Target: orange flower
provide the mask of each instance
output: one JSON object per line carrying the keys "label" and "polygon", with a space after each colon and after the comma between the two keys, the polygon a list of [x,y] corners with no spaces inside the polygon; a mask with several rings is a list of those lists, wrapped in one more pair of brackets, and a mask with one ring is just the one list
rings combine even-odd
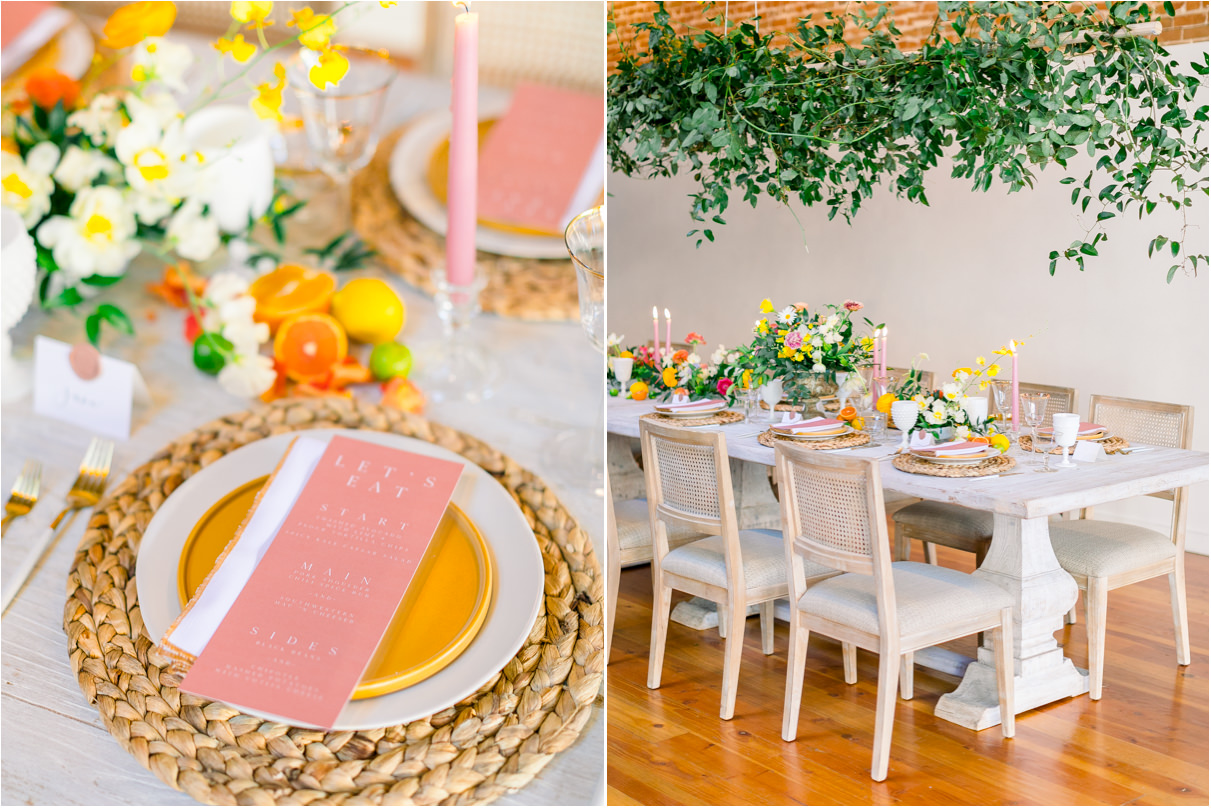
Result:
{"label": "orange flower", "polygon": [[185,288],[187,284],[195,297],[202,298],[206,284],[206,279],[196,276],[191,272],[189,263],[182,261],[175,265],[166,266],[161,280],[157,283],[149,283],[145,286],[148,292],[160,298],[171,306],[177,308],[188,308],[188,293]]}
{"label": "orange flower", "polygon": [[145,0],[120,7],[109,17],[104,27],[105,39],[100,43],[104,46],[116,50],[136,45],[148,37],[159,37],[167,33],[175,20],[176,8],[174,3],[150,0]]}
{"label": "orange flower", "polygon": [[672,359],[674,363],[679,364],[685,362],[688,358],[688,351],[683,349],[677,351],[673,354]]}
{"label": "orange flower", "polygon": [[69,110],[75,107],[80,95],[80,84],[70,77],[52,68],[44,68],[35,72],[27,79],[25,87],[28,97],[37,105],[45,109],[53,109],[60,100],[64,107]]}

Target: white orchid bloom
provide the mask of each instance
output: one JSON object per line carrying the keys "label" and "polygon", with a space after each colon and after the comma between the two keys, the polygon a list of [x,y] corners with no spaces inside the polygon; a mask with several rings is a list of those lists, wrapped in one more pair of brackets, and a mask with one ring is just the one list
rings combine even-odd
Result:
{"label": "white orchid bloom", "polygon": [[119,106],[121,101],[117,95],[103,93],[94,96],[88,107],[72,112],[67,119],[68,126],[78,126],[94,145],[100,147],[111,146],[117,132],[122,128],[124,121]]}
{"label": "white orchid bloom", "polygon": [[69,145],[53,175],[56,182],[62,187],[74,193],[91,184],[98,176],[108,173],[116,173],[120,168],[118,163],[99,150],[83,149],[75,145]]}
{"label": "white orchid bloom", "polygon": [[193,53],[187,45],[172,42],[160,37],[148,37],[138,44],[131,53],[132,65],[131,77],[136,83],[156,82],[179,92],[185,92],[184,75],[193,62]]}
{"label": "white orchid bloom", "polygon": [[50,210],[50,197],[54,190],[54,183],[51,177],[59,160],[59,148],[52,143],[43,142],[31,149],[25,159],[5,151],[0,156],[0,203],[18,212],[27,228],[35,226]]}
{"label": "white orchid bloom", "polygon": [[218,224],[214,217],[203,214],[201,201],[190,199],[171,218],[166,233],[167,239],[179,255],[192,261],[204,261],[213,255],[220,245],[220,236]]}
{"label": "white orchid bloom", "polygon": [[259,396],[272,386],[276,378],[272,359],[255,352],[249,353],[239,353],[226,363],[218,375],[218,383],[229,393],[243,397]]}
{"label": "white orchid bloom", "polygon": [[955,437],[959,439],[966,439],[970,437],[971,433],[970,428],[966,426],[957,426],[954,431]]}
{"label": "white orchid bloom", "polygon": [[924,417],[927,423],[931,425],[941,425],[946,419],[945,414],[936,410],[931,409],[924,412]]}
{"label": "white orchid bloom", "polygon": [[619,335],[612,333],[610,333],[607,338],[607,348],[613,348],[619,346],[624,338],[624,335]]}
{"label": "white orchid bloom", "polygon": [[135,238],[136,228],[135,217],[118,190],[108,186],[83,188],[76,196],[66,216],[53,216],[37,228],[37,239],[51,250],[57,266],[71,279],[78,280],[94,275],[116,276],[122,274],[127,264],[141,249]]}

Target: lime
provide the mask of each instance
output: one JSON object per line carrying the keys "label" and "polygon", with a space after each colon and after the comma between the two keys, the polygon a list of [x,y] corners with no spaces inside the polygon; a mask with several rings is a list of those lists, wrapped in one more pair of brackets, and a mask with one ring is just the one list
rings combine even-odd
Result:
{"label": "lime", "polygon": [[193,350],[193,362],[197,368],[210,375],[217,375],[226,363],[226,358],[233,350],[233,344],[220,334],[216,332],[204,332],[194,341]]}
{"label": "lime", "polygon": [[376,346],[371,353],[369,363],[371,371],[378,380],[385,381],[399,377],[407,377],[412,367],[413,361],[410,349],[404,345],[394,342],[387,342]]}

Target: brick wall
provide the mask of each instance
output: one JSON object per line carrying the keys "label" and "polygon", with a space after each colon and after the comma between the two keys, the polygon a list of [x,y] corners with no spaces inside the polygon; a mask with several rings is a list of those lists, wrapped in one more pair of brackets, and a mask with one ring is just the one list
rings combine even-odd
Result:
{"label": "brick wall", "polygon": [[[759,2],[738,0],[727,3],[727,16],[730,21],[743,21],[761,13],[759,27],[762,32],[793,30],[799,18],[809,13],[818,19],[827,11],[838,13],[857,3],[822,0],[795,0],[791,2]],[[1186,0],[1174,3],[1176,14],[1173,20],[1163,15],[1162,2],[1149,2],[1165,26],[1159,41],[1165,44],[1204,41],[1208,40],[1208,3],[1204,0]],[[903,35],[903,47],[912,50],[919,48],[936,18],[936,4],[932,2],[893,2],[890,12]],[[630,39],[635,33],[629,24],[652,19],[657,4],[644,0],[614,0],[611,4],[618,33],[610,37],[609,59],[612,66],[619,56],[618,36]],[[683,31],[686,25],[702,28],[708,26],[702,3],[685,1],[665,3],[675,22]],[[712,12],[714,17],[723,11],[724,3],[720,0]],[[785,45],[786,39],[780,36],[775,39],[775,45]],[[869,7],[873,14],[875,2],[860,3]]]}

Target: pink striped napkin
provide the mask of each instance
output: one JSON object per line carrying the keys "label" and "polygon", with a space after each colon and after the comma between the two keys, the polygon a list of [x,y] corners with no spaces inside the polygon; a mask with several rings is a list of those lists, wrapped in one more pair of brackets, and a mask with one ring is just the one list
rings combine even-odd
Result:
{"label": "pink striped napkin", "polygon": [[947,457],[960,456],[982,452],[986,449],[987,445],[968,441],[958,440],[940,444],[924,449],[912,450],[920,454],[929,454],[939,457]]}
{"label": "pink striped napkin", "polygon": [[778,432],[795,434],[796,433],[808,433],[832,430],[842,424],[841,420],[821,417],[790,423],[773,424],[772,429]]}
{"label": "pink striped napkin", "polygon": [[658,403],[654,405],[655,409],[659,411],[690,411],[700,409],[710,409],[726,404],[722,399],[713,399],[709,400],[702,400],[694,402],[676,404],[672,403]]}

